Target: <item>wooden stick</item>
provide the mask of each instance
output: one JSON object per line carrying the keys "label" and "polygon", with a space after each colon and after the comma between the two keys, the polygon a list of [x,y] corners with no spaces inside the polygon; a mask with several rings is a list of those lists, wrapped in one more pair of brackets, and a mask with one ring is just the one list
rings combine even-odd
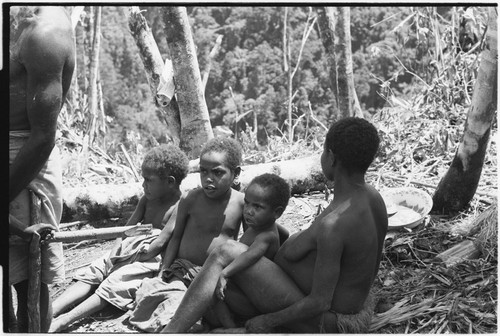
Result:
{"label": "wooden stick", "polygon": [[120,147],[133,173],[136,180],[136,181],[140,181],[139,175],[136,170],[134,165],[130,157],[123,144],[120,144]]}
{"label": "wooden stick", "polygon": [[474,245],[473,241],[467,239],[447,250],[442,252],[435,257],[437,260],[442,262],[448,267],[463,261],[468,260],[474,259],[478,257],[480,253],[479,249]]}
{"label": "wooden stick", "polygon": [[105,228],[92,229],[75,231],[59,232],[54,232],[52,237],[47,238],[49,243],[56,242],[75,242],[92,239],[112,239],[120,237],[127,237],[148,234],[152,231],[152,224],[139,224],[134,226],[129,226]]}
{"label": "wooden stick", "polygon": [[[37,333],[41,332],[40,315],[40,298],[41,276],[41,262],[40,235],[36,232],[34,232],[29,246],[28,271],[28,301],[27,305],[28,315],[28,331],[31,333]],[[30,225],[35,225],[40,223],[41,202],[35,193],[31,190],[29,191],[30,197]]]}

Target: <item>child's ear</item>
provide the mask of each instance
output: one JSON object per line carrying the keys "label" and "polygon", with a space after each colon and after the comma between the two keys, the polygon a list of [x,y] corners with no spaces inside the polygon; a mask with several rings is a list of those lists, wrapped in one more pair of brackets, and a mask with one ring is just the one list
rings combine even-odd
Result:
{"label": "child's ear", "polygon": [[176,178],[172,176],[168,176],[167,178],[167,182],[170,184],[175,184],[176,182]]}
{"label": "child's ear", "polygon": [[335,155],[332,151],[331,149],[328,150],[329,154],[329,158],[331,163],[332,168],[333,167],[336,161],[337,161]]}
{"label": "child's ear", "polygon": [[274,209],[274,215],[275,219],[278,219],[283,213],[285,209],[285,207],[281,206],[279,206]]}

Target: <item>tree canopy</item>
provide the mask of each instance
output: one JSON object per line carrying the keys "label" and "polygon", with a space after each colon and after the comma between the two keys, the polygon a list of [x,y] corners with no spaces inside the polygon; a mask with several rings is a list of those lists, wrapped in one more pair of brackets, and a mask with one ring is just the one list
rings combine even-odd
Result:
{"label": "tree canopy", "polygon": [[[350,12],[352,49],[355,87],[362,109],[368,117],[391,103],[405,101],[415,104],[431,103],[437,114],[453,116],[456,106],[470,105],[470,97],[478,63],[478,43],[486,21],[485,8],[477,7],[352,7]],[[283,33],[286,24],[290,48],[289,61],[296,63],[309,11],[308,7],[289,7],[285,22],[285,7],[281,6],[214,6],[187,6],[201,73],[208,69],[209,55],[218,37],[222,36],[221,46],[211,63],[205,95],[212,126],[223,126],[245,132],[256,130],[259,143],[265,144],[270,135],[286,132],[288,96],[284,58]],[[103,94],[104,112],[108,121],[109,130],[105,135],[107,146],[126,140],[134,133],[142,145],[147,147],[165,141],[164,126],[158,117],[137,48],[127,26],[126,6],[103,6],[102,11],[102,36],[99,73]],[[328,65],[317,24],[308,36],[293,83],[292,109],[294,120],[309,114],[312,108],[318,121],[328,125],[338,116],[329,78]],[[151,29],[163,57],[170,58],[160,7],[141,7]],[[308,118],[303,118],[296,125],[295,138],[305,137]],[[83,14],[82,25],[89,31],[88,15]]]}

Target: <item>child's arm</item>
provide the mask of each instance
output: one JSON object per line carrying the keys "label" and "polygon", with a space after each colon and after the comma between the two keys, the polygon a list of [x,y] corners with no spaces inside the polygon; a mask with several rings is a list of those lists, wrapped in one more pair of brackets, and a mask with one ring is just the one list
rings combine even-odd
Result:
{"label": "child's arm", "polygon": [[178,209],[178,203],[172,207],[164,214],[163,222],[167,221],[166,222],[162,230],[156,239],[149,245],[148,249],[139,255],[137,261],[144,261],[149,260],[157,256],[161,251],[165,249],[173,233],[176,221]]}
{"label": "child's arm", "polygon": [[181,198],[178,205],[177,215],[175,219],[175,226],[170,240],[167,246],[162,263],[160,267],[160,271],[159,275],[162,276],[163,271],[171,265],[177,256],[178,251],[182,237],[184,232],[185,226],[187,222],[188,214],[190,194],[188,194],[185,198]]}
{"label": "child's arm", "polygon": [[126,224],[126,226],[130,226],[135,225],[142,221],[144,217],[145,213],[146,205],[147,200],[145,196],[142,196],[139,201],[133,213],[129,219]]}
{"label": "child's arm", "polygon": [[265,232],[256,236],[254,241],[247,250],[237,257],[227,266],[222,270],[216,290],[216,295],[220,300],[224,300],[224,292],[227,282],[227,278],[247,268],[257,262],[260,258],[264,256],[275,238],[275,234],[272,232]]}
{"label": "child's arm", "polygon": [[209,254],[218,246],[222,245],[226,241],[230,239],[237,240],[241,224],[243,223],[243,228],[246,232],[246,224],[244,221],[243,214],[244,196],[243,194],[233,190],[234,195],[235,199],[228,205],[228,209],[226,211],[225,218],[220,232],[218,236],[213,239],[209,247],[208,246],[207,253]]}
{"label": "child's arm", "polygon": [[[144,217],[146,205],[147,200],[145,196],[142,196],[139,201],[133,213],[125,225],[126,226],[130,226],[138,224]],[[116,238],[112,248],[111,249],[109,256],[110,258],[116,256],[118,253],[121,246],[122,240],[121,236],[120,238]]]}

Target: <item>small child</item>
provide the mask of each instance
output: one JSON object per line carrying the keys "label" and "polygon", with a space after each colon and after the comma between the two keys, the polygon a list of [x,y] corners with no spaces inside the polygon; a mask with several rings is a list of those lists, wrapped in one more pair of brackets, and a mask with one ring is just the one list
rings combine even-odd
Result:
{"label": "small child", "polygon": [[288,183],[282,178],[276,175],[267,173],[256,177],[251,181],[245,192],[244,217],[245,223],[248,228],[238,241],[250,247],[224,268],[219,278],[215,293],[219,301],[214,306],[214,310],[220,323],[226,328],[234,328],[236,327],[224,302],[224,292],[227,284],[228,278],[252,265],[264,256],[272,261],[280,245],[279,225],[275,222],[283,213],[288,203],[290,196],[290,189]]}
{"label": "small child", "polygon": [[[81,303],[67,313],[60,316],[53,321],[49,332],[57,332],[65,329],[72,323],[97,311],[111,304],[123,310],[127,310],[134,301],[134,295],[143,278],[154,276],[159,268],[160,258],[156,257],[168,242],[172,233],[177,209],[177,203],[181,195],[180,184],[187,175],[188,171],[188,160],[186,155],[177,147],[173,145],[163,145],[149,151],[145,157],[142,166],[142,170],[144,194],[126,225],[135,225],[140,223],[153,225],[153,235],[132,237],[124,239],[118,238],[115,244],[109,253],[96,260],[86,269],[75,276],[76,282],[53,302],[53,315],[57,316],[75,303]],[[148,253],[137,253],[145,249]]]}
{"label": "small child", "polygon": [[[167,305],[169,311],[180,300],[208,256],[208,251],[229,239],[233,240],[237,239],[243,215],[244,194],[231,188],[240,173],[242,156],[240,144],[234,138],[212,138],[203,148],[200,155],[200,173],[201,187],[190,191],[180,198],[174,232],[165,252],[159,276],[152,279],[145,279],[137,292],[136,305],[131,313],[129,322],[136,327],[146,332],[158,332],[168,322],[170,317],[164,310],[163,305]],[[161,303],[158,305],[151,305],[150,300]],[[156,298],[164,295],[164,300]]]}

